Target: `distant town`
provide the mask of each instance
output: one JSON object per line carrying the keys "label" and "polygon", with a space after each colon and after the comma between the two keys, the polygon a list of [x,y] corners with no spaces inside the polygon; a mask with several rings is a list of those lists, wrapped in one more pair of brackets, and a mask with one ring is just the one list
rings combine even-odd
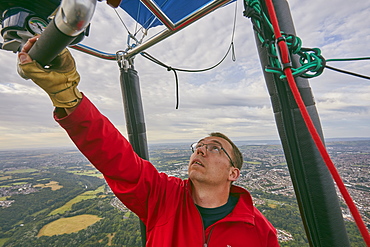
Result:
{"label": "distant town", "polygon": [[[46,188],[49,188],[56,193],[63,187],[67,188],[66,183],[76,183],[80,187],[75,196],[89,190],[91,186],[95,189],[103,183],[102,176],[79,151],[71,149],[67,150],[58,150],[54,149],[42,150],[12,150],[0,151],[0,215],[2,209],[13,208],[20,195],[35,195]],[[245,144],[241,143],[237,145],[243,153],[244,163],[240,178],[236,184],[246,188],[252,192],[261,191],[267,194],[290,198],[294,201],[295,193],[282,147],[278,144]],[[361,140],[357,141],[335,141],[326,143],[327,149],[358,209],[366,225],[370,227],[370,140]],[[187,167],[191,152],[188,144],[158,144],[149,146],[150,160],[158,170],[172,176],[187,178]],[[286,229],[278,228],[279,240],[283,243],[295,242],[298,233],[293,234]],[[345,204],[341,195],[337,190],[338,197],[340,198],[343,217],[346,221],[353,222],[353,219]],[[121,211],[125,212],[123,219],[130,219],[125,208],[117,199],[110,199],[110,204]],[[257,206],[269,205],[275,209],[277,201],[271,200],[268,204],[265,197],[253,199]],[[7,236],[14,230],[11,222],[6,222],[9,232],[3,227],[4,232],[0,232],[0,247],[1,245],[2,235]],[[57,176],[60,171],[75,175],[77,180],[71,176],[67,182],[65,175]],[[27,221],[12,219],[16,222],[22,222],[21,226],[26,226]],[[38,208],[32,215],[38,214],[37,210],[45,211],[47,209]],[[12,240],[11,238],[3,238],[4,242]],[[49,220],[50,214],[43,217]],[[40,228],[42,224],[40,220]],[[283,246],[291,246],[287,244]]]}

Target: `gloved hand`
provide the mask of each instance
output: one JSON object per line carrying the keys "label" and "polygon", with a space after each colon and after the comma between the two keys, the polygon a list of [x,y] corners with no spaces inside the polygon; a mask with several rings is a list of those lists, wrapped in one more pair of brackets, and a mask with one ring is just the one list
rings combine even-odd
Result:
{"label": "gloved hand", "polygon": [[75,66],[75,62],[69,51],[65,49],[52,61],[49,68],[44,68],[35,61],[31,59],[27,53],[32,46],[37,41],[37,36],[29,40],[22,49],[18,56],[19,61],[18,66],[18,72],[23,78],[32,80],[45,91],[47,92],[55,107],[66,108],[71,108],[77,105],[82,97],[82,95],[77,88],[80,78]]}

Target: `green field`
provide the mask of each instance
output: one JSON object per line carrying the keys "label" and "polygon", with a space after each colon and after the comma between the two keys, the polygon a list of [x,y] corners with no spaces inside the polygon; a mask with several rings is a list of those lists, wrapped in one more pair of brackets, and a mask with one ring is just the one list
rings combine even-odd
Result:
{"label": "green field", "polygon": [[92,176],[96,177],[103,178],[103,175],[99,172],[96,170],[79,171],[78,171],[72,171],[74,170],[70,171],[67,171],[76,175],[81,175]]}
{"label": "green field", "polygon": [[12,178],[12,176],[1,176],[0,178],[0,182],[2,180],[8,180]]}
{"label": "green field", "polygon": [[61,215],[67,211],[69,211],[72,209],[72,205],[81,201],[90,199],[95,198],[96,198],[96,195],[101,192],[104,192],[104,186],[105,185],[101,186],[95,190],[93,191],[87,191],[77,196],[71,200],[69,201],[61,207],[54,210],[50,213],[49,214],[48,216],[59,214]]}
{"label": "green field", "polygon": [[37,184],[32,187],[38,187],[45,188],[50,187],[52,191],[53,191],[63,188],[63,186],[59,185],[60,184],[56,181],[50,181],[49,183],[43,184]]}
{"label": "green field", "polygon": [[28,182],[15,182],[17,183],[13,183],[10,185],[14,186],[21,185],[28,184]]}
{"label": "green field", "polygon": [[27,169],[21,169],[9,171],[4,172],[5,174],[9,174],[22,173],[30,173],[39,171],[37,169],[29,168]]}
{"label": "green field", "polygon": [[4,244],[9,238],[0,238],[0,247],[2,247]]}
{"label": "green field", "polygon": [[263,162],[251,161],[245,161],[244,163],[255,165],[259,165]]}
{"label": "green field", "polygon": [[67,234],[80,231],[102,219],[103,218],[101,218],[95,215],[91,215],[85,214],[84,215],[80,215],[72,217],[65,218],[61,218],[46,225],[40,230],[37,236],[39,237],[42,236],[52,236],[56,235]]}

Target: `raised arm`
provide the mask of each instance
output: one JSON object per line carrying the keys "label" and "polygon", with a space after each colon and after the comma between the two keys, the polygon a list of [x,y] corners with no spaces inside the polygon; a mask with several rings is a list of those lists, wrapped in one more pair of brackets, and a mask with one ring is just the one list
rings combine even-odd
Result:
{"label": "raised arm", "polygon": [[70,137],[77,147],[104,176],[112,190],[123,203],[133,211],[145,222],[150,214],[150,210],[154,210],[152,205],[158,205],[158,199],[171,192],[167,189],[168,185],[168,178],[163,174],[159,174],[153,165],[149,162],[140,158],[133,150],[130,144],[104,115],[103,116],[87,97],[80,93],[77,87],[80,78],[75,67],[75,62],[68,50],[66,48],[53,62],[50,68],[43,68],[37,62],[32,60],[27,53],[37,39],[32,37],[19,54],[19,59],[18,72],[23,78],[31,79],[45,91],[46,91],[56,108],[54,114],[55,119],[67,132]]}

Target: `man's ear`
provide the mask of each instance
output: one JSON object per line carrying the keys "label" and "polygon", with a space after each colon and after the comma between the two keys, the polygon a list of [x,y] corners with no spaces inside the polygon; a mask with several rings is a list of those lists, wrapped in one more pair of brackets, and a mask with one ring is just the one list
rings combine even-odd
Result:
{"label": "man's ear", "polygon": [[232,167],[231,167],[229,175],[229,180],[231,181],[235,181],[239,178],[240,174],[240,170],[238,168]]}

